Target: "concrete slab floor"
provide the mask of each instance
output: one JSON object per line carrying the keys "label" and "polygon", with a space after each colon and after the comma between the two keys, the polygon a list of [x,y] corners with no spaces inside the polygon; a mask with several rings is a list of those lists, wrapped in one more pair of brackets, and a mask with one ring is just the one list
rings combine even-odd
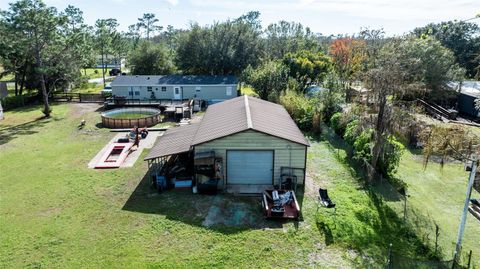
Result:
{"label": "concrete slab floor", "polygon": [[[135,146],[134,148],[127,157],[121,167],[133,167],[133,166],[145,148],[152,148],[156,141],[159,136],[163,135],[164,132],[150,131],[148,135],[145,139],[141,139],[138,148]],[[88,164],[88,168],[92,168],[93,169],[100,159],[104,154],[108,148],[109,145],[117,140],[126,136],[127,132],[123,132],[121,133],[117,133],[92,159]]]}
{"label": "concrete slab floor", "polygon": [[261,229],[268,228],[282,228],[282,223],[280,222],[270,221],[265,219],[261,208],[261,200],[257,197],[241,197],[229,195],[216,195],[214,198],[210,207],[207,215],[202,223],[203,226],[208,227],[218,226],[239,227],[245,227]]}

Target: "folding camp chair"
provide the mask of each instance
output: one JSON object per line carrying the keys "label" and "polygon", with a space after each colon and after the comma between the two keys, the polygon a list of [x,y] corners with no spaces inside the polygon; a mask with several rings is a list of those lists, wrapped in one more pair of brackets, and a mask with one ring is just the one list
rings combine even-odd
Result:
{"label": "folding camp chair", "polygon": [[328,193],[327,189],[325,189],[319,188],[319,194],[317,208],[317,213],[320,206],[327,208],[333,208],[334,210],[333,215],[335,226],[336,224],[336,204],[332,202],[332,201],[329,196]]}
{"label": "folding camp chair", "polygon": [[319,188],[319,203],[323,206],[327,208],[335,208],[335,203],[332,202],[328,195],[328,193],[327,189],[325,189]]}

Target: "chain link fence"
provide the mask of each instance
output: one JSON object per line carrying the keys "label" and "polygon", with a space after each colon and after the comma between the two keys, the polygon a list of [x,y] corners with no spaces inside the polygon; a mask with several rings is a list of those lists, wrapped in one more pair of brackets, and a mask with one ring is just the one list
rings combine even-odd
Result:
{"label": "chain link fence", "polygon": [[[404,217],[405,225],[417,234],[428,247],[432,249],[434,257],[428,260],[411,257],[407,257],[389,250],[389,256],[387,261],[386,268],[469,268],[477,268],[478,266],[475,259],[480,259],[480,257],[475,257],[474,253],[470,250],[463,250],[458,256],[457,261],[453,262],[453,252],[455,248],[455,242],[448,239],[440,225],[424,216],[420,212],[416,212],[413,208],[407,208],[406,197],[405,192],[401,190],[401,185],[386,179],[371,166],[369,162],[363,159],[355,158],[354,151],[345,141],[341,142],[330,140],[332,149],[341,161],[348,161],[348,165],[354,169],[358,176],[366,180],[367,183],[376,182],[380,182],[379,184],[391,185],[396,195],[403,198],[406,204],[401,210],[392,208],[399,217]],[[452,247],[446,250],[440,246],[447,245],[450,243]],[[443,262],[440,257],[448,259]],[[327,131],[333,133],[332,129]]]}

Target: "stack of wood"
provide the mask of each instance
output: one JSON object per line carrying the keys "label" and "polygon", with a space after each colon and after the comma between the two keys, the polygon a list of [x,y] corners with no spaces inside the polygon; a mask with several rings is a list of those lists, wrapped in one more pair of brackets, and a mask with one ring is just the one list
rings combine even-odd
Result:
{"label": "stack of wood", "polygon": [[473,187],[476,191],[480,193],[480,171],[477,171],[477,172],[474,182]]}
{"label": "stack of wood", "polygon": [[[480,169],[477,169],[473,185],[473,189],[480,193]],[[465,171],[470,172],[472,168],[472,164],[471,162],[467,162],[465,165]]]}
{"label": "stack of wood", "polygon": [[468,209],[471,214],[480,221],[480,201],[472,198],[471,203]]}

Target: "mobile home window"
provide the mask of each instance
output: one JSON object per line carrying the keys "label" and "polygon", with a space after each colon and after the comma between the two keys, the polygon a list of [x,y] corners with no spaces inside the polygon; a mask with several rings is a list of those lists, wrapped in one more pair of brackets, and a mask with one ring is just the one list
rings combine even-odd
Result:
{"label": "mobile home window", "polygon": [[231,96],[232,94],[232,90],[234,89],[230,86],[228,87],[226,87],[226,94],[227,96]]}
{"label": "mobile home window", "polygon": [[128,94],[131,96],[133,96],[133,91],[129,91]]}
{"label": "mobile home window", "polygon": [[140,91],[135,91],[135,96],[139,96],[140,95]]}
{"label": "mobile home window", "polygon": [[165,92],[166,91],[166,87],[164,86],[162,86],[161,89],[161,91]]}
{"label": "mobile home window", "polygon": [[147,91],[152,91],[152,87],[150,86],[148,86],[147,89]]}
{"label": "mobile home window", "polygon": [[201,92],[201,88],[202,87],[198,86],[195,88],[196,92]]}

